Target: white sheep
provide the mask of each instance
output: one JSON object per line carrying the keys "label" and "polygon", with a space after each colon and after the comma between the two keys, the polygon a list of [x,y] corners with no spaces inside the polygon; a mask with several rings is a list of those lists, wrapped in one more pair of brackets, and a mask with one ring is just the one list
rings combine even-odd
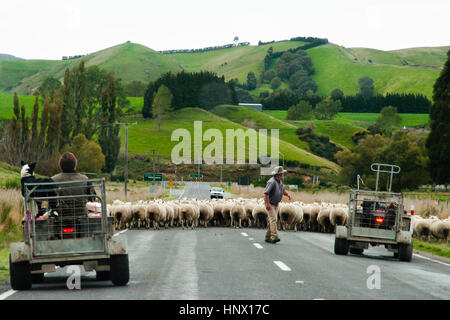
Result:
{"label": "white sheep", "polygon": [[146,211],[147,205],[141,200],[136,203],[137,204],[132,205],[131,210],[131,226],[136,227],[139,229],[146,218]]}
{"label": "white sheep", "polygon": [[436,239],[440,239],[445,240],[448,244],[448,240],[450,233],[450,222],[447,220],[432,219],[431,224],[431,233]]}
{"label": "white sheep", "polygon": [[329,206],[326,204],[324,204],[324,205],[320,210],[317,217],[317,221],[321,228],[322,232],[331,232],[331,225],[330,218],[331,206]]}
{"label": "white sheep", "polygon": [[414,236],[415,236],[419,238],[424,237],[428,239],[431,233],[431,222],[429,219],[425,219],[418,215],[415,215],[413,219],[413,230]]}
{"label": "white sheep", "polygon": [[230,226],[231,222],[231,210],[233,206],[234,202],[232,201],[229,201],[225,202],[222,208],[222,217],[225,223],[225,226]]}
{"label": "white sheep", "polygon": [[199,223],[202,222],[203,222],[204,227],[206,228],[210,220],[212,220],[214,217],[214,211],[213,207],[210,203],[202,201],[198,203],[199,211]]}
{"label": "white sheep", "polygon": [[258,203],[254,208],[252,214],[254,220],[257,228],[265,228],[267,225],[267,218],[268,214],[267,209],[266,209],[264,204],[262,203]]}
{"label": "white sheep", "polygon": [[152,224],[154,230],[159,229],[160,229],[160,222],[165,222],[166,214],[166,210],[164,206],[157,202],[151,202],[147,204],[146,217],[146,225],[148,230]]}
{"label": "white sheep", "polygon": [[346,224],[348,219],[348,207],[345,205],[337,205],[331,208],[331,210],[329,219],[330,219],[331,226],[335,229],[336,227],[337,226]]}
{"label": "white sheep", "polygon": [[246,217],[246,211],[244,206],[241,201],[236,201],[232,207],[231,210],[230,215],[231,221],[230,226],[233,227],[233,225],[237,228],[242,228],[242,221],[247,218]]}
{"label": "white sheep", "polygon": [[300,205],[293,203],[280,203],[279,211],[278,211],[280,219],[281,228],[282,230],[291,229],[291,228],[297,231],[297,226],[302,222],[303,218],[303,210]]}
{"label": "white sheep", "polygon": [[126,203],[122,202],[119,200],[115,200],[112,205],[111,208],[111,212],[113,217],[114,215],[115,227],[118,231],[119,230],[125,227],[126,227],[127,223],[131,222],[131,203]]}

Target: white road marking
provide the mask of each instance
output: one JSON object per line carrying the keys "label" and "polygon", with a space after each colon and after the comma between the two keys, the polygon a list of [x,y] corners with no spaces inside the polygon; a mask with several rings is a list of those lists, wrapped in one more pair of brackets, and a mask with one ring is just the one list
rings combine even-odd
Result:
{"label": "white road marking", "polygon": [[254,246],[259,249],[263,249],[263,247],[258,243],[253,243]]}
{"label": "white road marking", "polygon": [[326,300],[322,298],[314,298],[316,299],[312,299],[315,300]]}
{"label": "white road marking", "polygon": [[442,262],[442,261],[437,260],[430,258],[414,253],[413,256],[417,257],[430,261],[444,265],[450,267],[450,264]]}
{"label": "white road marking", "polygon": [[242,232],[241,235],[245,237],[248,237],[248,234],[244,232]]}
{"label": "white road marking", "polygon": [[298,284],[304,284],[304,281],[297,280],[295,283]]}
{"label": "white road marking", "polygon": [[12,290],[7,291],[0,295],[0,300],[4,300],[18,291],[14,290],[10,289]]}
{"label": "white road marking", "polygon": [[253,241],[255,239],[253,238],[249,238],[249,241]]}
{"label": "white road marking", "polygon": [[127,229],[121,231],[114,234],[113,237],[124,233],[124,232],[128,231],[128,227]]}
{"label": "white road marking", "polygon": [[272,261],[283,271],[291,271],[291,269],[285,264],[281,261]]}

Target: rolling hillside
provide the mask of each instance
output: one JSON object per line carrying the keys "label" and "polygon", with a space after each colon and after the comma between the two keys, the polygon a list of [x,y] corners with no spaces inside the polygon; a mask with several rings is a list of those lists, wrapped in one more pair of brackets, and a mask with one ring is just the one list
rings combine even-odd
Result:
{"label": "rolling hillside", "polygon": [[[53,61],[45,60],[0,60],[0,93],[9,93],[30,94],[46,77],[51,76],[62,79],[65,68],[78,65],[81,59],[85,60],[87,67],[96,65],[114,73],[126,83],[135,80],[146,82],[157,79],[163,72],[195,71],[208,70],[224,76],[227,80],[237,78],[241,83],[245,83],[248,72],[253,71],[259,79],[263,70],[263,61],[268,49],[272,46],[274,52],[284,51],[291,48],[296,48],[304,43],[296,41],[282,41],[260,46],[249,45],[204,52],[162,54],[142,45],[128,42],[90,54],[78,59]],[[307,50],[313,62],[316,73],[312,76],[318,85],[318,94],[329,94],[334,88],[340,88],[346,95],[358,92],[358,78],[368,76],[374,79],[376,92],[381,93],[391,92],[396,93],[422,93],[431,98],[433,85],[446,59],[446,53],[450,47],[422,48],[412,48],[393,51],[384,51],[362,48],[345,48],[331,43]],[[258,95],[261,90],[271,91],[269,84],[264,84],[252,93]],[[287,87],[288,83],[283,83],[281,87]]]}
{"label": "rolling hillside", "polygon": [[[202,122],[203,133],[209,129],[219,129],[224,139],[223,143],[225,156],[226,134],[226,129],[241,129],[246,130],[246,127],[230,120],[202,109],[194,108],[185,108],[178,111],[172,119],[164,120],[159,133],[155,120],[132,119],[137,121],[138,125],[128,128],[129,143],[128,150],[130,154],[144,154],[151,155],[153,150],[158,150],[161,157],[166,160],[171,159],[171,150],[180,142],[176,141],[171,141],[171,137],[174,130],[179,129],[185,129],[189,131],[191,135],[191,149],[193,153],[194,125],[194,120]],[[296,145],[292,144],[288,141],[284,140],[280,132],[279,150],[285,155],[285,160],[296,160],[302,163],[330,169],[335,172],[339,171],[339,166],[327,160],[314,155]],[[246,153],[247,157],[249,148],[254,148],[257,146],[250,146],[246,141]],[[123,147],[125,134],[123,127],[121,132],[122,142]],[[270,140],[268,137],[267,142],[267,148],[270,153]],[[203,144],[203,149],[211,143],[206,141]],[[275,128],[275,126],[270,126],[267,128]],[[279,121],[281,125],[284,121]],[[285,126],[290,127],[287,123]]]}

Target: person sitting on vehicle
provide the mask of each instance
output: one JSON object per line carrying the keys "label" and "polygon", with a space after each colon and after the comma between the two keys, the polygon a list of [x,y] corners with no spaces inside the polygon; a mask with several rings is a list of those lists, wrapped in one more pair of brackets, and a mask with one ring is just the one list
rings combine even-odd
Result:
{"label": "person sitting on vehicle", "polygon": [[[88,180],[88,177],[80,173],[76,172],[77,162],[75,155],[69,152],[65,152],[59,159],[59,166],[62,172],[52,177],[53,181],[56,182],[79,181],[74,183],[57,185],[56,192],[58,196],[94,195],[95,195],[95,189],[87,182],[83,182],[84,180]],[[71,216],[72,217],[87,217],[87,212],[86,205],[88,201],[94,201],[95,197],[80,197],[78,198],[73,198],[59,199],[58,211],[65,217]]]}

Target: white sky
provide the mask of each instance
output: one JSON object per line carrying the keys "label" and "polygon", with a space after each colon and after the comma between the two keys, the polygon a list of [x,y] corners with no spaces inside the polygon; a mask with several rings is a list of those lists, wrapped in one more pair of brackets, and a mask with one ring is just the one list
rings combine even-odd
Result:
{"label": "white sky", "polygon": [[415,47],[450,45],[450,0],[269,0],[119,0],[0,0],[0,53],[5,53],[28,59],[60,59],[64,56],[92,53],[128,41],[135,42],[156,50],[198,48],[232,43],[234,37],[238,36],[240,42],[246,41],[256,45],[259,40],[266,41],[287,39],[298,36],[310,36],[326,38],[333,43],[347,47],[363,47],[387,50]]}

